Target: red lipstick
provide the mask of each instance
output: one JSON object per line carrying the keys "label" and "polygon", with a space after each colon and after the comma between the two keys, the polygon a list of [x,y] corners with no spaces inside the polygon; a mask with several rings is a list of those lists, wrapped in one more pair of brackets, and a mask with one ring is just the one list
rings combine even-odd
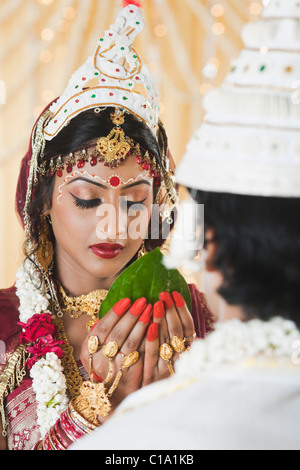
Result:
{"label": "red lipstick", "polygon": [[99,257],[103,259],[112,259],[118,256],[124,248],[125,247],[119,244],[101,243],[99,244],[93,245],[90,247],[93,253]]}

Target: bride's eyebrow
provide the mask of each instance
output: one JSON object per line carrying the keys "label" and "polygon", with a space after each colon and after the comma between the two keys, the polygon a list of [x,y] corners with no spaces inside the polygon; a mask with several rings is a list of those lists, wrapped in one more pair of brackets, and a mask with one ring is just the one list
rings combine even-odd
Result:
{"label": "bride's eyebrow", "polygon": [[110,189],[106,186],[102,184],[83,177],[79,177],[77,178],[76,178],[67,183],[67,185],[69,185],[77,181],[83,181],[94,185],[102,188],[103,189],[107,190]]}
{"label": "bride's eyebrow", "polygon": [[145,180],[141,181],[139,181],[122,187],[121,189],[122,191],[128,189],[142,184],[146,184],[151,187],[151,183],[149,181]]}
{"label": "bride's eyebrow", "polygon": [[[93,181],[84,177],[79,177],[70,181],[70,182],[66,184],[69,185],[77,181],[83,181],[92,184],[108,191],[109,187],[95,181]],[[133,187],[135,187],[139,185],[145,184],[149,186],[151,186],[151,185],[150,181],[146,180],[141,180],[143,181],[138,181],[127,185],[122,187],[121,190],[123,191]]]}

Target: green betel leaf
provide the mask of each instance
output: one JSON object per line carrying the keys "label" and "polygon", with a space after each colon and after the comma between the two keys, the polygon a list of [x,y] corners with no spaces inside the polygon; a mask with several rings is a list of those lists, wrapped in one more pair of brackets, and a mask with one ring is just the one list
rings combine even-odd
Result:
{"label": "green betel leaf", "polygon": [[159,294],[164,291],[171,292],[176,291],[180,293],[185,300],[190,311],[191,311],[191,297],[189,288],[184,278],[178,270],[168,270],[163,263],[163,255],[158,247],[153,251],[139,259],[127,268],[115,281],[112,285],[105,300],[102,303],[99,312],[99,317],[102,318],[120,300],[124,298],[130,298],[132,303],[144,296],[153,306],[159,299]]}

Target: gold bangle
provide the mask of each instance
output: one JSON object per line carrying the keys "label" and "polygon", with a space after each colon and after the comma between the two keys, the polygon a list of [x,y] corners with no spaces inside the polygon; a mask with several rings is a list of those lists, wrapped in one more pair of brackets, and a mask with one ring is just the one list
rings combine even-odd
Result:
{"label": "gold bangle", "polygon": [[43,440],[41,440],[38,445],[36,449],[38,451],[44,451],[44,449]]}
{"label": "gold bangle", "polygon": [[73,399],[72,399],[69,405],[67,412],[70,419],[74,424],[76,426],[87,433],[89,433],[96,429],[98,427],[99,423],[96,425],[92,423],[82,416],[77,408],[79,400]]}
{"label": "gold bangle", "polygon": [[174,369],[172,364],[171,359],[173,355],[173,350],[171,346],[169,344],[165,343],[160,347],[160,357],[165,361],[166,361],[168,369],[170,373],[170,375],[174,375]]}
{"label": "gold bangle", "polygon": [[118,372],[114,381],[107,395],[110,398],[116,389],[122,377],[123,373],[125,369],[129,369],[132,366],[138,361],[139,357],[139,354],[136,350],[135,352],[128,354],[130,355],[125,356],[122,366]]}

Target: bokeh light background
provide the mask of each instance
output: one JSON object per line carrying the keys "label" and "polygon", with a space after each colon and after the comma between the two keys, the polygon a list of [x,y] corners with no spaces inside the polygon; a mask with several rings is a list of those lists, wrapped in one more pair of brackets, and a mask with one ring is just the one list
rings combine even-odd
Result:
{"label": "bokeh light background", "polygon": [[[95,49],[98,39],[114,20],[121,6],[121,0],[0,0],[0,225],[0,288],[10,287],[14,282],[16,271],[22,261],[23,233],[15,214],[14,204],[15,190],[21,160],[27,149],[33,124],[44,107],[63,92],[70,77]],[[230,61],[236,57],[243,46],[240,37],[241,29],[246,22],[257,18],[262,8],[260,1],[242,0],[143,0],[146,29],[136,40],[135,45],[143,60],[148,63],[157,81],[161,98],[161,117],[167,130],[174,159],[178,163],[192,134],[200,124],[203,117],[202,98],[211,87],[219,86],[229,68]]]}

